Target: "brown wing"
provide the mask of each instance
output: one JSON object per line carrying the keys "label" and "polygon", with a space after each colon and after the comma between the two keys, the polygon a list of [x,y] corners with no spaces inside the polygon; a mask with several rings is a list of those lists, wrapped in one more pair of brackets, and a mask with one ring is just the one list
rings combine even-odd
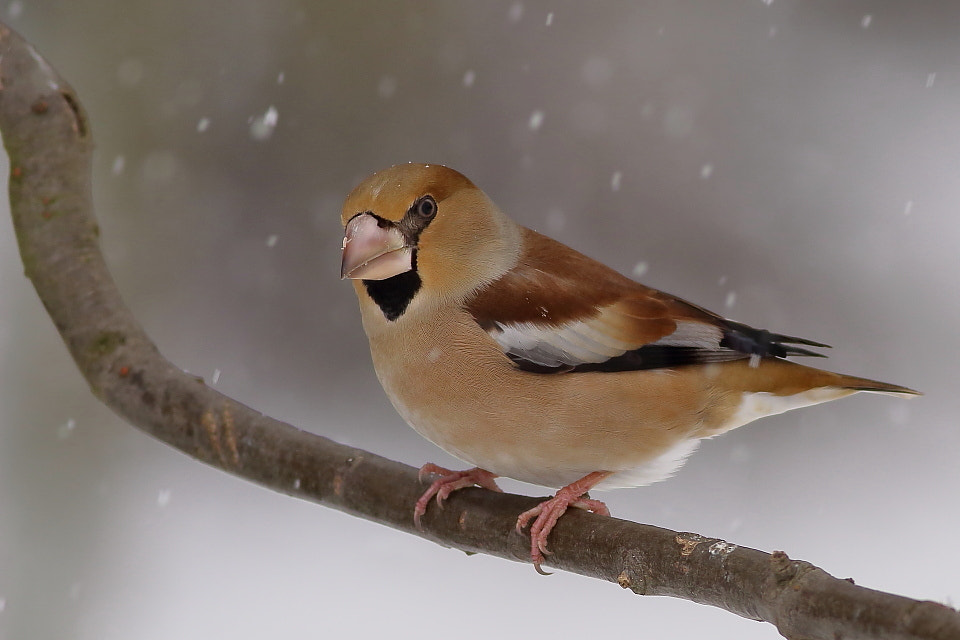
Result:
{"label": "brown wing", "polygon": [[677,366],[685,364],[732,360],[755,356],[820,355],[787,343],[826,346],[811,341],[773,334],[725,319],[696,305],[634,282],[602,264],[554,240],[524,228],[522,256],[513,270],[481,289],[468,305],[469,312],[519,367],[543,372],[596,370],[617,371]]}

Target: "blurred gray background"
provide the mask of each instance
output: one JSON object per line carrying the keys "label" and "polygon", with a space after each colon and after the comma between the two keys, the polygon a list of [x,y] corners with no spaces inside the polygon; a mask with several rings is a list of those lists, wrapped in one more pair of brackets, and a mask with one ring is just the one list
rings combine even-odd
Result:
{"label": "blurred gray background", "polygon": [[[602,494],[617,516],[788,553],[867,586],[960,605],[960,557],[948,551],[957,538],[960,440],[958,379],[960,131],[960,4],[951,1],[673,0],[626,2],[398,2],[17,0],[0,4],[0,15],[33,42],[77,89],[92,118],[97,145],[94,181],[105,253],[128,303],[170,359],[251,407],[310,430],[410,463],[459,464],[412,432],[393,411],[374,378],[351,287],[338,281],[340,202],[356,182],[379,168],[404,161],[444,162],[466,173],[512,216],[650,284],[748,323],[833,344],[829,368],[916,387],[928,395],[913,401],[864,396],[767,419],[705,444],[675,478],[652,487]],[[157,639],[299,637],[336,633],[357,637],[607,637],[637,632],[648,638],[775,638],[774,628],[680,600],[635,597],[611,585],[562,574],[543,579],[528,566],[461,553],[253,486],[195,462],[125,425],[91,396],[25,278],[7,215],[0,218],[0,638]],[[507,483],[509,489],[543,496],[543,488]]]}

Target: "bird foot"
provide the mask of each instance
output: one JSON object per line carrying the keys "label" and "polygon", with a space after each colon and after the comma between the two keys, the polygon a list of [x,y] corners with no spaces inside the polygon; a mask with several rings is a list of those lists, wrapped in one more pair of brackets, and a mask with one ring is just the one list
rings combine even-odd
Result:
{"label": "bird foot", "polygon": [[540,566],[551,552],[547,549],[547,538],[559,519],[571,506],[591,511],[600,515],[610,516],[609,510],[603,502],[586,497],[586,493],[594,486],[610,475],[610,472],[594,472],[575,482],[560,489],[553,497],[522,513],[517,519],[516,530],[521,534],[523,528],[533,519],[533,523],[530,528],[531,546],[531,558],[537,572],[543,575],[549,575]]}
{"label": "bird foot", "polygon": [[442,510],[444,501],[453,491],[472,486],[479,486],[495,492],[503,492],[495,482],[496,475],[477,467],[463,471],[454,471],[428,463],[420,468],[418,476],[421,483],[426,475],[431,474],[441,475],[439,479],[435,480],[417,502],[414,511],[414,521],[418,529],[422,529],[421,518],[425,513],[430,500],[435,497],[438,505]]}

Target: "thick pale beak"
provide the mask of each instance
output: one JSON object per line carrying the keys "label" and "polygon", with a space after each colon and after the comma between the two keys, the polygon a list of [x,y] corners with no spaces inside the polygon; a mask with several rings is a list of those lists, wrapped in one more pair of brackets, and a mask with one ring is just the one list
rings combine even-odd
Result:
{"label": "thick pale beak", "polygon": [[367,213],[354,216],[346,226],[342,250],[341,278],[372,280],[383,280],[412,269],[412,258],[413,248],[408,246],[401,232],[394,226],[381,227],[378,223],[378,219]]}

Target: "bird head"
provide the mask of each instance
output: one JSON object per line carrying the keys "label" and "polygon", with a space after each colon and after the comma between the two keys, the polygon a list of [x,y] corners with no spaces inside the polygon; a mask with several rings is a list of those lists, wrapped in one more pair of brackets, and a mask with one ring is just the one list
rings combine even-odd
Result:
{"label": "bird head", "polygon": [[459,172],[443,166],[410,163],[395,166],[372,175],[357,186],[346,199],[341,215],[344,231],[341,277],[370,283],[376,281],[384,283],[377,288],[389,287],[392,279],[407,288],[415,281],[417,291],[422,288],[428,295],[460,299],[510,269],[519,253],[520,229],[501,212],[483,192]]}

